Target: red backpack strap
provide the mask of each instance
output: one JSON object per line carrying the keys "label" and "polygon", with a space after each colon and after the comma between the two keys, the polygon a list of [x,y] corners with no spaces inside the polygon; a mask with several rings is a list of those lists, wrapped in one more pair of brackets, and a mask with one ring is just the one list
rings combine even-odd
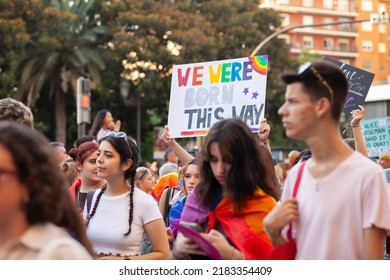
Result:
{"label": "red backpack strap", "polygon": [[303,171],[304,167],[306,163],[306,161],[303,161],[300,166],[298,172],[296,181],[294,187],[292,197],[295,198],[299,187]]}
{"label": "red backpack strap", "polygon": [[[298,172],[296,181],[294,187],[292,197],[295,198],[299,187],[303,172],[306,161],[303,161],[300,166]],[[292,237],[292,224],[290,224],[289,227],[287,234],[288,238],[291,239]]]}

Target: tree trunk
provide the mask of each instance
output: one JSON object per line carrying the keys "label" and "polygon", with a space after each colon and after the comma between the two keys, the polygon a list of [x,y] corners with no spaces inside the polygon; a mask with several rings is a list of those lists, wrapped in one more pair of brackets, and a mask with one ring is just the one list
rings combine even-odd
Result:
{"label": "tree trunk", "polygon": [[66,145],[66,113],[65,108],[66,110],[65,101],[65,93],[64,93],[60,90],[58,90],[55,97],[55,103],[56,133],[56,141],[61,142],[65,145]]}

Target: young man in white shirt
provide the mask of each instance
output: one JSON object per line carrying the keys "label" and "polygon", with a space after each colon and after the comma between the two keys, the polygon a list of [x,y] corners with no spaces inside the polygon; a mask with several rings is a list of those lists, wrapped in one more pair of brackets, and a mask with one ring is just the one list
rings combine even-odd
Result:
{"label": "young man in white shirt", "polygon": [[390,229],[390,213],[386,191],[386,177],[381,167],[352,149],[344,143],[340,131],[340,117],[348,91],[348,83],[343,73],[335,65],[322,61],[304,63],[296,73],[283,75],[282,79],[287,85],[285,96],[285,102],[280,108],[278,112],[282,119],[288,138],[305,141],[312,153],[312,158],[308,160],[303,170],[302,177],[296,198],[291,198],[300,163],[296,164],[287,176],[280,204],[273,209],[263,221],[265,229],[272,240],[273,247],[287,243],[286,233],[289,223],[293,224],[293,235],[297,243],[296,259],[383,259],[384,253],[385,236]]}

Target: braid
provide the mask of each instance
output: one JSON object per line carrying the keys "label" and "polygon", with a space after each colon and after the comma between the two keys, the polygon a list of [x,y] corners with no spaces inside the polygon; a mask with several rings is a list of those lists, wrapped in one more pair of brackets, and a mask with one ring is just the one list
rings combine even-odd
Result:
{"label": "braid", "polygon": [[133,220],[134,202],[134,192],[135,188],[134,181],[135,175],[136,173],[134,169],[131,173],[130,177],[131,185],[129,198],[130,200],[129,221],[128,219],[129,224],[129,228],[128,232],[123,235],[128,236],[131,232],[131,225]]}
{"label": "braid", "polygon": [[92,211],[90,215],[88,212],[87,219],[87,227],[89,223],[91,218],[95,215],[97,207],[101,198],[101,197],[107,188],[107,186],[106,186],[104,187],[103,187],[97,197]]}

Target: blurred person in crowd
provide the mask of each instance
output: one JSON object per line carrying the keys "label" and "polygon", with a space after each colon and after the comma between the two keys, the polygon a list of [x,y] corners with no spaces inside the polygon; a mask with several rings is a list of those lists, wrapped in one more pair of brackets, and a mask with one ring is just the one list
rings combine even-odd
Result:
{"label": "blurred person in crowd", "polygon": [[290,168],[289,164],[285,162],[279,162],[275,165],[278,166],[282,169],[282,179],[281,184],[283,184],[287,176],[288,172]]}
{"label": "blurred person in crowd", "polygon": [[14,121],[27,126],[33,128],[33,115],[30,108],[25,105],[21,102],[9,97],[7,98],[0,99],[0,121],[5,120]]}
{"label": "blurred person in crowd", "polygon": [[163,164],[162,165],[159,169],[159,177],[161,177],[169,173],[176,172],[178,172],[178,165],[177,163],[167,162]]}
{"label": "blurred person in crowd", "polygon": [[[282,79],[287,85],[284,104],[280,107],[278,112],[282,119],[288,138],[305,141],[313,156],[304,163],[298,163],[290,170],[284,185],[281,202],[264,218],[264,227],[275,247],[287,244],[286,233],[290,223],[293,227],[293,236],[296,240],[297,250],[295,259],[383,259],[383,250],[386,234],[390,229],[390,214],[386,192],[386,180],[382,169],[360,153],[354,151],[343,141],[340,131],[340,116],[344,106],[348,91],[348,82],[343,72],[336,65],[323,61],[305,63],[294,73],[282,75]],[[296,197],[292,198],[293,189],[297,179],[299,169],[302,176]]]}
{"label": "blurred person in crowd", "polygon": [[111,113],[107,109],[102,109],[96,114],[90,130],[88,135],[95,136],[97,141],[98,141],[104,137],[109,133],[113,131],[118,132],[120,129],[121,125],[121,121],[119,120],[118,119],[115,123]]}
{"label": "blurred person in crowd", "polygon": [[39,132],[18,124],[4,121],[0,123],[0,259],[14,260],[19,259],[29,260],[36,259],[52,260],[50,259],[92,259],[92,252],[90,243],[86,236],[84,224],[69,196],[67,182],[58,164],[47,139]]}
{"label": "blurred person in crowd", "polygon": [[[195,189],[198,184],[200,180],[200,172],[198,164],[195,159],[187,163],[182,169],[180,173],[180,177],[182,178],[182,186],[180,190],[170,199],[171,196],[168,191],[164,193],[160,201],[159,206],[161,213],[168,216],[168,225],[172,232],[174,237],[178,236],[177,235],[177,229],[173,222],[179,221],[185,204],[186,199],[189,193]],[[166,207],[168,203],[169,207]]]}
{"label": "blurred person in crowd", "polygon": [[74,141],[74,148],[77,148],[82,144],[86,142],[90,142],[93,141],[97,143],[96,138],[95,136],[89,135],[84,135],[82,136],[81,136]]}
{"label": "blurred person in crowd", "polygon": [[390,168],[390,155],[384,155],[379,157],[379,164],[383,167],[381,168],[386,169]]}
{"label": "blurred person in crowd", "polygon": [[[168,238],[162,217],[155,200],[149,195],[135,187],[136,168],[139,161],[139,150],[135,143],[123,132],[111,132],[101,139],[98,152],[97,165],[98,176],[107,181],[107,185],[94,193],[90,210],[84,211],[84,217],[87,221],[87,233],[93,245],[95,251],[99,259],[167,259],[169,252]],[[141,256],[141,247],[145,232],[152,245],[152,252]]]}
{"label": "blurred person in crowd", "polygon": [[164,158],[165,162],[177,164],[178,160],[178,158],[174,151],[170,148],[169,148],[165,151]]}
{"label": "blurred person in crowd", "polygon": [[294,150],[290,151],[287,157],[286,162],[289,166],[290,169],[294,164],[296,160],[300,154],[301,153],[297,150]]}
{"label": "blurred person in crowd", "polygon": [[156,184],[156,181],[150,169],[142,166],[141,166],[136,169],[135,182],[135,186],[142,190],[143,191],[148,194],[152,193]]}
{"label": "blurred person in crowd", "polygon": [[63,161],[60,166],[61,168],[61,169],[67,177],[68,185],[69,186],[73,185],[79,178],[79,173],[76,167],[76,165],[75,161],[71,158],[70,157]]}
{"label": "blurred person in crowd", "polygon": [[106,185],[106,181],[103,179],[97,176],[97,164],[98,152],[99,146],[96,141],[89,141],[81,144],[78,148],[74,148],[70,150],[69,155],[75,162],[75,166],[79,173],[79,179],[73,183],[69,189],[69,191],[73,199],[75,200],[77,208],[82,212],[85,206],[88,192],[91,191],[100,189]]}
{"label": "blurred person in crowd", "polygon": [[[194,222],[200,225],[204,231],[209,233],[204,235],[217,249],[224,259],[268,259],[271,247],[271,243],[262,226],[262,220],[265,216],[276,204],[280,191],[277,185],[272,157],[267,148],[259,144],[246,123],[239,119],[225,119],[214,124],[207,135],[200,153],[200,181],[194,191],[190,192],[186,199],[180,222]],[[172,259],[204,258],[205,253],[194,243],[179,232],[175,241],[171,255]]]}
{"label": "blurred person in crowd", "polygon": [[54,148],[57,160],[59,164],[61,164],[67,159],[68,155],[65,147],[63,143],[59,142],[50,142],[50,145]]}

